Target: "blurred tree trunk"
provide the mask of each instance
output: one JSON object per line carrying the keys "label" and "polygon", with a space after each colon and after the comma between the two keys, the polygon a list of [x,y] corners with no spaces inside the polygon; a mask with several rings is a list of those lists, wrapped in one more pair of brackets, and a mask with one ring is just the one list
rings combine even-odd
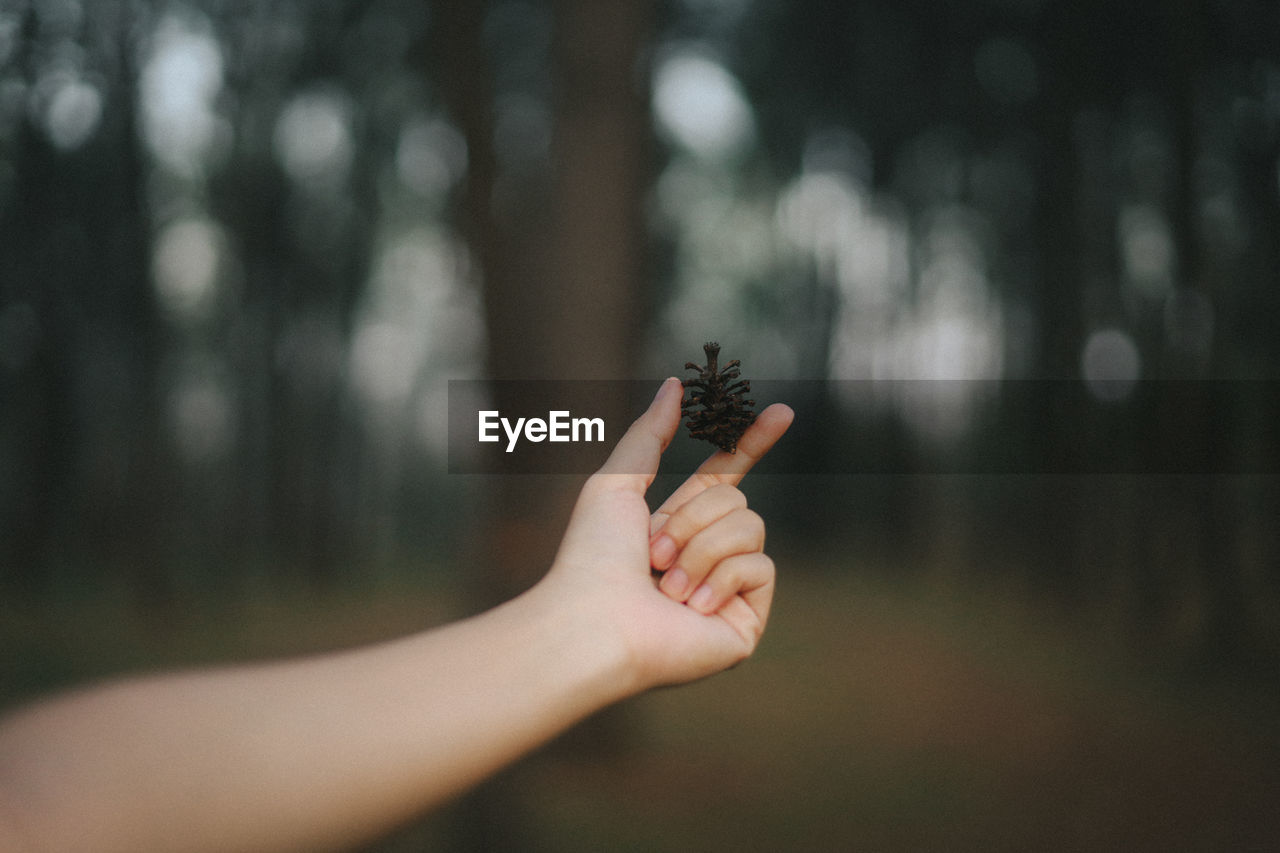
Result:
{"label": "blurred tree trunk", "polygon": [[[243,553],[225,562],[245,573],[254,565],[319,586],[337,579],[354,550],[354,514],[344,502],[349,491],[334,485],[349,480],[355,444],[346,439],[352,429],[337,366],[330,363],[325,336],[346,341],[369,266],[374,217],[347,211],[333,200],[309,196],[279,162],[273,130],[290,96],[329,83],[367,6],[319,4],[302,18],[298,51],[280,56],[270,50],[272,35],[291,15],[264,3],[242,15],[229,10],[217,18],[221,45],[228,55],[226,83],[235,117],[237,151],[209,178],[208,203],[217,220],[233,234],[244,282],[238,315],[224,332],[240,342],[231,365],[239,383],[238,467],[233,474],[236,515],[231,536],[211,525],[197,534],[207,542],[237,541]],[[376,168],[367,139],[359,140],[344,190],[353,211],[374,211]]]}
{"label": "blurred tree trunk", "polygon": [[[638,71],[641,52],[649,36],[653,7],[651,0],[567,0],[555,3],[553,168],[550,199],[517,199],[516,209],[527,215],[508,216],[494,207],[494,190],[501,177],[494,147],[495,106],[490,62],[484,38],[487,4],[461,0],[435,0],[435,58],[444,101],[468,142],[468,171],[462,222],[483,287],[488,343],[488,373],[491,378],[532,380],[627,379],[641,324],[637,315],[643,258],[642,193],[647,177],[647,92]],[[520,475],[496,479],[489,512],[472,551],[475,605],[485,607],[514,595],[540,578],[551,562],[581,478],[568,476]],[[500,778],[471,797],[459,818],[465,823],[460,844],[472,850],[511,846],[513,801]],[[613,426],[625,421],[626,403],[620,383],[616,400],[601,401],[597,415]],[[499,387],[496,407],[518,409],[531,387],[515,383]]]}
{"label": "blurred tree trunk", "polygon": [[[524,231],[500,217],[493,204],[499,169],[494,143],[495,115],[492,66],[483,34],[490,4],[468,0],[433,0],[435,35],[426,52],[434,67],[428,70],[440,84],[442,99],[467,142],[467,172],[459,220],[483,294],[488,345],[487,374],[496,378],[533,378],[539,375],[530,362],[531,340],[546,326],[534,312],[538,294],[547,292],[529,277],[541,258],[540,253],[522,259],[522,251],[534,252],[541,241],[526,236],[533,223],[523,221]],[[475,532],[476,539],[463,559],[476,568],[464,574],[477,610],[495,604],[528,585],[530,569],[523,565],[518,541],[537,529],[526,517],[532,510],[517,488],[527,485],[522,478],[505,478],[494,482],[489,513]],[[499,410],[512,405],[512,400],[496,399]],[[521,327],[525,317],[531,319],[534,330]]]}
{"label": "blurred tree trunk", "polygon": [[[655,0],[557,0],[553,64],[557,75],[554,150],[554,232],[551,238],[551,276],[544,291],[552,311],[540,341],[546,377],[596,380],[638,378],[633,372],[643,326],[645,233],[642,207],[649,176],[649,126],[647,72],[640,62],[654,23]],[[624,709],[614,707],[575,729],[570,746],[584,753],[616,752],[624,746],[629,727]],[[556,514],[539,520],[539,528],[548,539],[539,548],[551,558],[580,483],[577,477],[556,479],[556,500],[542,506]],[[616,437],[627,424],[628,403],[623,382],[595,398],[593,416],[602,416]],[[545,563],[531,567],[540,575]]]}
{"label": "blurred tree trunk", "polygon": [[[52,145],[40,135],[29,115],[17,124],[5,153],[22,166],[14,175],[10,203],[0,207],[0,234],[6,235],[4,252],[0,254],[0,309],[5,311],[10,340],[0,342],[4,346],[3,403],[0,407],[0,434],[16,449],[3,495],[6,500],[0,522],[0,579],[9,590],[30,598],[48,584],[43,571],[55,538],[56,516],[70,488],[69,462],[74,439],[67,323],[60,304],[62,292],[42,275],[48,261],[57,256],[47,244],[55,229],[57,204],[50,189],[58,169]],[[36,78],[34,37],[37,29],[35,8],[28,7],[24,15],[16,63],[29,86]]]}
{"label": "blurred tree trunk", "polygon": [[[1217,475],[1229,462],[1230,448],[1238,443],[1241,420],[1234,408],[1239,404],[1225,383],[1220,382],[1210,385],[1212,406],[1200,407],[1199,417],[1186,426],[1196,436],[1209,436],[1212,471],[1195,485],[1194,506],[1187,509],[1189,515],[1198,519],[1199,550],[1196,568],[1204,598],[1203,653],[1212,665],[1235,660],[1248,643],[1246,609],[1241,560],[1238,548],[1239,524],[1234,507],[1236,492],[1231,478]],[[1206,52],[1203,39],[1209,23],[1198,0],[1178,0],[1165,11],[1165,23],[1168,29],[1169,95],[1177,157],[1172,198],[1178,288],[1207,295],[1211,303],[1220,306],[1232,296],[1222,282],[1209,280],[1209,267],[1204,261],[1201,235],[1195,224],[1199,218],[1199,200],[1196,190],[1198,135],[1195,71],[1202,66]],[[1202,379],[1204,371],[1197,366],[1172,363],[1172,379]],[[1223,339],[1216,344],[1220,352],[1235,342]],[[1178,355],[1166,345],[1166,359]]]}
{"label": "blurred tree trunk", "polygon": [[644,230],[642,218],[643,193],[649,177],[647,81],[640,59],[652,25],[654,0],[561,0],[556,4],[557,28],[554,60],[560,77],[556,107],[554,277],[547,297],[553,308],[552,326],[542,338],[549,375],[589,379],[626,378],[635,355],[642,319],[637,314],[642,287]]}
{"label": "blurred tree trunk", "polygon": [[[271,159],[270,139],[260,132],[243,134],[237,140],[236,167],[211,176],[208,201],[213,214],[234,233],[244,282],[238,314],[230,332],[239,340],[231,367],[238,384],[239,407],[238,442],[234,473],[235,517],[230,524],[242,550],[231,566],[277,566],[284,555],[275,553],[281,522],[280,465],[281,397],[274,350],[284,310],[282,290],[289,271],[277,247],[287,244],[283,178]],[[240,104],[237,120],[251,127],[269,127],[275,106],[260,98],[246,97]],[[227,87],[234,91],[249,84],[231,75]],[[211,535],[203,529],[198,535]]]}
{"label": "blurred tree trunk", "polygon": [[22,164],[13,183],[13,203],[0,212],[0,226],[10,245],[0,258],[0,304],[12,318],[26,318],[21,341],[16,319],[10,321],[15,340],[6,342],[9,373],[3,377],[5,401],[0,410],[0,428],[16,450],[7,497],[0,562],[0,579],[22,596],[33,596],[48,588],[46,570],[57,535],[59,517],[70,498],[74,480],[71,463],[78,434],[71,391],[74,387],[70,323],[66,308],[66,282],[56,280],[58,252],[55,247],[57,202],[52,195],[58,166],[51,145],[41,137],[28,118],[16,129],[15,161]]}
{"label": "blurred tree trunk", "polygon": [[[1071,470],[1076,426],[1062,417],[1064,407],[1058,403],[1059,381],[1079,377],[1078,357],[1083,340],[1081,198],[1084,188],[1074,130],[1086,97],[1078,67],[1082,65],[1097,72],[1098,57],[1089,47],[1095,37],[1089,30],[1090,22],[1072,10],[1054,8],[1045,13],[1041,36],[1046,46],[1043,104],[1038,112],[1039,151],[1035,223],[1039,267],[1028,300],[1036,326],[1034,377],[1048,382],[1033,397],[1022,426],[1026,440],[1045,445],[1043,457],[1063,470]],[[1041,479],[1045,485],[1030,504],[1031,517],[1021,526],[1023,552],[1037,568],[1032,581],[1044,584],[1050,591],[1069,597],[1079,593],[1077,533],[1081,515],[1075,484],[1070,480]]]}
{"label": "blurred tree trunk", "polygon": [[[1239,272],[1228,284],[1232,298],[1231,304],[1215,305],[1215,328],[1230,330],[1235,359],[1220,361],[1222,374],[1238,379],[1277,378],[1280,374],[1280,335],[1276,334],[1275,318],[1280,315],[1280,195],[1276,188],[1277,165],[1280,161],[1280,127],[1262,111],[1268,85],[1262,65],[1256,63],[1249,72],[1252,77],[1252,98],[1242,99],[1249,109],[1236,131],[1233,158],[1238,170],[1237,183],[1245,235],[1245,246]],[[1280,441],[1276,441],[1275,424],[1280,423],[1280,395],[1274,395],[1263,411],[1254,413],[1255,423],[1270,424],[1269,439],[1250,449],[1262,472],[1280,470]],[[1280,535],[1275,524],[1271,488],[1261,489],[1266,496],[1254,522],[1267,531],[1267,581],[1271,590],[1280,591]],[[1258,34],[1274,32],[1274,28],[1263,28]],[[1269,50],[1275,46],[1263,35]],[[1274,478],[1262,478],[1261,482],[1275,482]],[[1280,13],[1273,12],[1273,21],[1280,18]]]}
{"label": "blurred tree trunk", "polygon": [[138,114],[133,14],[118,4],[103,3],[89,10],[88,32],[101,32],[107,37],[76,42],[44,32],[36,6],[25,10],[14,63],[29,87],[46,78],[55,50],[74,43],[100,72],[97,83],[106,105],[100,125],[78,144],[60,147],[53,142],[37,111],[26,112],[4,141],[16,170],[9,203],[0,208],[4,248],[0,255],[0,313],[14,311],[5,333],[19,340],[0,340],[1,370],[0,436],[18,450],[10,481],[0,488],[0,514],[0,578],[25,594],[49,591],[57,565],[90,569],[97,578],[118,570],[144,604],[163,604],[170,598],[170,579],[162,563],[165,459],[158,380],[162,335],[149,274],[149,220]]}
{"label": "blurred tree trunk", "polygon": [[123,514],[118,506],[103,512],[125,537],[124,551],[116,556],[132,575],[139,599],[150,611],[167,609],[173,604],[174,584],[167,546],[166,508],[171,500],[173,460],[164,428],[164,403],[161,376],[165,340],[150,273],[152,212],[146,200],[147,176],[139,124],[138,46],[132,15],[123,12],[116,21],[106,21],[108,27],[119,32],[118,55],[113,58],[119,73],[112,90],[117,108],[108,112],[119,122],[112,129],[122,154],[115,168],[106,171],[118,180],[118,188],[102,213],[108,244],[108,265],[120,286],[115,334],[131,374],[130,417],[116,427],[120,435],[115,443],[126,453],[127,480]]}
{"label": "blurred tree trunk", "polygon": [[[641,324],[638,315],[643,255],[642,192],[647,179],[648,127],[646,90],[638,71],[640,54],[650,31],[653,4],[648,0],[556,3],[554,136],[551,198],[518,201],[526,216],[513,218],[494,209],[494,190],[501,176],[493,145],[494,99],[484,40],[485,4],[453,0],[436,0],[437,50],[444,100],[468,142],[469,169],[462,221],[483,285],[488,341],[488,373],[491,378],[535,380],[621,379],[629,376]],[[506,598],[536,581],[549,564],[578,484],[577,478],[529,476],[502,479],[494,497],[497,520],[486,533],[486,572],[478,594],[489,603]],[[621,424],[625,418],[625,399],[600,402],[606,424]],[[502,386],[499,394],[521,395],[522,388]],[[519,407],[514,395],[496,404]]]}

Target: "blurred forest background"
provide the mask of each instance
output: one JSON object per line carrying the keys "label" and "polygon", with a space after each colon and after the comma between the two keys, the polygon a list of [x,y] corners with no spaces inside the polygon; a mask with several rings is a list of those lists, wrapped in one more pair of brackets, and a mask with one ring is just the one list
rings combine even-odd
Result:
{"label": "blurred forest background", "polygon": [[[954,380],[875,404],[832,391],[805,400],[769,471],[744,487],[768,521],[782,580],[775,629],[757,661],[708,684],[637,701],[383,848],[545,849],[1105,848],[1222,849],[1276,840],[1280,757],[1280,399],[1232,389],[1280,377],[1280,9],[1270,0],[964,0],[791,0],[203,0],[0,0],[0,646],[0,703],[120,669],[306,650],[357,641],[473,611],[532,582],[548,563],[579,479],[567,476],[467,477],[445,474],[448,379],[661,379],[717,338],[753,379]],[[1027,394],[997,435],[981,433],[992,386],[1069,379],[1094,396],[1101,424],[1177,443],[1180,430],[1214,436],[1206,474],[786,474],[789,460],[812,471],[854,447],[873,459],[929,448],[978,453],[983,443],[1071,449],[1100,438],[1046,395]],[[1205,382],[1213,414],[1123,408],[1135,381]]]}

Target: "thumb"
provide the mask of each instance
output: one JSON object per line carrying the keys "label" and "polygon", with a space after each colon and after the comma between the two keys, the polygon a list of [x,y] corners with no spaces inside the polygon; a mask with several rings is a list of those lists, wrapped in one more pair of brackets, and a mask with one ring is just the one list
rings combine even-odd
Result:
{"label": "thumb", "polygon": [[663,382],[648,409],[630,426],[598,473],[634,476],[636,489],[643,494],[656,475],[661,455],[673,438],[680,421],[680,405],[683,395],[683,388],[679,379],[672,377]]}

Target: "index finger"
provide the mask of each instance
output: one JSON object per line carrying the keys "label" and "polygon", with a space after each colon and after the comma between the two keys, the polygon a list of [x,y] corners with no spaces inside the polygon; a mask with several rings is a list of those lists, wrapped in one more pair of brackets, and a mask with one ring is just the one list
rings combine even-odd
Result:
{"label": "index finger", "polygon": [[738,441],[735,454],[719,451],[713,454],[678,488],[674,491],[652,515],[650,533],[656,533],[675,510],[694,497],[712,486],[723,483],[737,485],[746,474],[772,447],[790,426],[794,418],[794,411],[785,404],[775,403],[763,410]]}

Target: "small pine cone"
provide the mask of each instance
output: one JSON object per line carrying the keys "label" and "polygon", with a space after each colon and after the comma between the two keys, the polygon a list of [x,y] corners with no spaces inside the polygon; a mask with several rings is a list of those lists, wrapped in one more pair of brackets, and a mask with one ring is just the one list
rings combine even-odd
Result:
{"label": "small pine cone", "polygon": [[718,368],[719,343],[709,342],[704,345],[707,362],[704,367],[688,361],[684,367],[698,371],[698,377],[683,380],[684,387],[691,390],[688,397],[682,402],[682,415],[690,419],[685,423],[692,437],[710,442],[725,452],[734,453],[739,439],[755,418],[754,401],[743,397],[751,391],[749,381],[740,379],[739,361],[731,361],[722,368]]}

